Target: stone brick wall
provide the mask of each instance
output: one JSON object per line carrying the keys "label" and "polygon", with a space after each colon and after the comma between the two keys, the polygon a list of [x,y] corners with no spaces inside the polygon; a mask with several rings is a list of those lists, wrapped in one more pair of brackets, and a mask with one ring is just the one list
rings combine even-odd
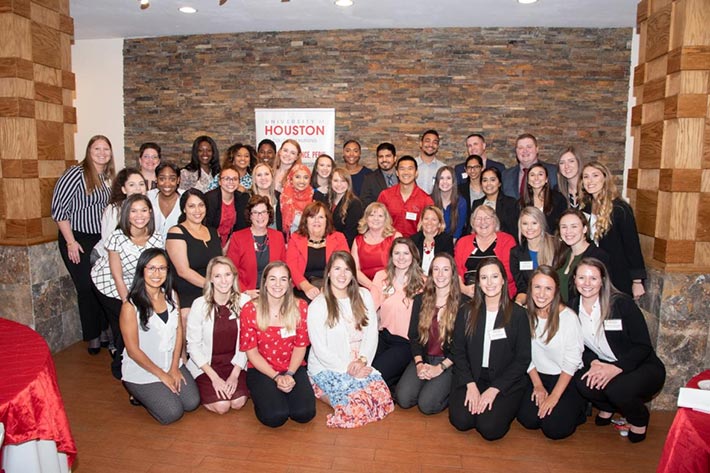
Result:
{"label": "stone brick wall", "polygon": [[576,146],[585,159],[601,158],[620,174],[623,167],[629,79],[631,29],[453,28],[449,29],[322,31],[226,34],[167,37],[125,40],[124,47],[125,126],[126,162],[131,163],[143,141],[158,141],[167,157],[186,164],[193,138],[204,133],[214,137],[222,151],[235,141],[254,142],[254,107],[334,107],[336,111],[336,155],[345,140],[355,136],[363,145],[363,162],[374,167],[374,149],[381,141],[393,141],[400,154],[417,154],[419,134],[427,128],[436,128],[442,136],[441,158],[459,160],[465,155],[464,137],[475,130],[487,135],[491,157],[512,164],[515,135],[532,131],[540,140],[542,158],[553,162],[570,143]]}

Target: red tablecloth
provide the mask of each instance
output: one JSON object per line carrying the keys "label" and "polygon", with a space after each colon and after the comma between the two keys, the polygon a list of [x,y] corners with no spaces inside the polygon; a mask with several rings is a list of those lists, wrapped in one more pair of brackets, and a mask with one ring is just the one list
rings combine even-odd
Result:
{"label": "red tablecloth", "polygon": [[[657,471],[659,473],[689,473],[710,472],[710,414],[698,412],[688,408],[680,407],[677,412],[672,425],[667,436],[664,448]],[[688,382],[687,387],[698,389],[698,381],[710,379],[710,370],[706,370],[693,378]]]}
{"label": "red tablecloth", "polygon": [[58,452],[66,453],[70,469],[75,460],[77,452],[56,379],[55,367],[48,346],[42,337],[30,328],[21,324],[0,318],[0,421],[5,425],[5,437],[2,445],[13,445],[32,440],[51,440],[56,443]]}

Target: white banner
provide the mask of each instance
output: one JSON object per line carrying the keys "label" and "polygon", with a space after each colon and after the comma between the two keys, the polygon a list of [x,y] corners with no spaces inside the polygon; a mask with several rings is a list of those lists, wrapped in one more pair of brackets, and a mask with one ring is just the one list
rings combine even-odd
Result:
{"label": "white banner", "polygon": [[334,108],[324,108],[322,109],[255,109],[256,137],[257,143],[266,138],[273,140],[277,144],[277,150],[286,139],[293,139],[299,142],[303,153],[302,159],[305,164],[312,165],[317,157],[321,154],[328,154],[334,158],[335,112]]}

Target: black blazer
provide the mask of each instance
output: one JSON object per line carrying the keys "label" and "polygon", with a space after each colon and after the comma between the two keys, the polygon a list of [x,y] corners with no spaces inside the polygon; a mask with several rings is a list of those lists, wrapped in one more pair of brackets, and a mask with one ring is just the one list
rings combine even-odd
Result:
{"label": "black blazer", "polygon": [[[500,221],[500,230],[511,235],[518,241],[518,221],[520,211],[518,201],[500,192],[499,191],[496,201],[496,214]],[[471,215],[478,206],[485,204],[486,196],[473,202],[471,208]],[[469,217],[465,233],[471,234],[470,219]]]}
{"label": "black blazer", "polygon": [[[434,237],[434,245],[435,243],[434,252],[437,253],[446,253],[453,256],[454,252],[454,244],[452,235],[446,232],[443,232]],[[410,237],[410,238],[419,251],[420,257],[423,256],[424,233],[420,231]]]}
{"label": "black blazer", "polygon": [[[595,258],[602,262],[606,267],[610,278],[613,282],[613,279],[610,261],[609,254],[605,251],[596,246],[593,242],[590,242],[589,246],[582,254],[582,258],[590,257]],[[578,295],[577,294],[573,276],[576,266],[574,264],[570,269],[568,283],[568,293],[570,300]],[[564,266],[566,262],[566,257],[564,262],[563,260],[558,271],[564,271]]]}
{"label": "black blazer", "polygon": [[[531,359],[531,338],[528,320],[524,309],[513,303],[511,316],[507,325],[502,327],[503,314],[498,313],[495,324],[495,328],[505,328],[506,338],[492,341],[490,348],[488,369],[492,387],[499,389],[502,395],[507,395],[518,390],[524,389],[527,376],[527,372]],[[464,386],[470,382],[477,382],[481,375],[485,321],[485,307],[482,307],[477,322],[476,330],[472,338],[466,335],[465,330],[470,304],[464,304],[459,311],[455,325],[452,352],[454,367],[452,389]]]}
{"label": "black blazer", "polygon": [[[364,177],[359,197],[365,209],[370,203],[377,201],[378,198],[381,191],[387,188],[386,181],[381,170],[377,169]],[[398,181],[395,177],[395,183]]]}
{"label": "black blazer", "polygon": [[[414,297],[408,335],[410,342],[410,346],[413,357],[418,355],[422,357],[425,362],[428,362],[428,356],[426,350],[427,347],[419,342],[419,334],[418,327],[420,316],[423,295],[420,293]],[[444,341],[442,348],[445,357],[452,361],[451,346],[451,339]]]}
{"label": "black blazer", "polygon": [[341,218],[340,213],[344,203],[342,198],[341,200],[332,212],[335,230],[344,234],[348,243],[348,248],[351,248],[355,237],[358,235],[358,224],[364,213],[363,204],[356,196],[350,203],[346,213],[345,219]]}
{"label": "black blazer", "polygon": [[632,295],[632,279],[646,279],[646,273],[644,261],[640,246],[637,228],[633,211],[629,204],[620,199],[614,199],[613,206],[611,227],[599,242],[599,247],[607,252],[610,258],[610,277],[615,287],[626,294]]}
{"label": "black blazer", "polygon": [[531,259],[528,247],[527,242],[523,243],[510,249],[510,258],[509,263],[511,272],[517,288],[517,293],[527,293],[529,282],[533,272],[533,269],[525,270],[520,269],[521,262],[530,262],[530,268],[532,268],[532,259]]}
{"label": "black blazer", "polygon": [[[613,364],[621,369],[625,373],[635,370],[641,365],[647,363],[652,363],[664,366],[658,358],[651,343],[647,325],[642,312],[630,296],[622,293],[612,297],[610,313],[607,320],[616,319],[621,320],[621,330],[602,330],[611,349],[618,361]],[[586,368],[590,366],[592,361],[599,358],[594,352],[585,346],[583,361]],[[580,297],[576,297],[570,301],[569,307],[579,312]]]}
{"label": "black blazer", "polygon": [[[210,191],[205,194],[207,205],[206,215],[204,224],[209,227],[218,228],[220,224],[222,205],[222,197],[221,190],[219,187]],[[235,223],[230,234],[235,231],[243,229],[248,226],[246,221],[245,212],[249,198],[249,194],[235,191],[234,196],[233,203],[236,213],[236,218]]]}

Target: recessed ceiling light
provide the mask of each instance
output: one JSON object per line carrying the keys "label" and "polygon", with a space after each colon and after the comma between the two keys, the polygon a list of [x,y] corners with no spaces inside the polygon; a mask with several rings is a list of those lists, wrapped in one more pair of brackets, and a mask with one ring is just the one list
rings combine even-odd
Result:
{"label": "recessed ceiling light", "polygon": [[517,1],[521,4],[532,4],[537,2],[539,0],[519,0]]}
{"label": "recessed ceiling light", "polygon": [[194,8],[189,6],[179,7],[179,11],[183,13],[190,14],[196,13],[198,11]]}
{"label": "recessed ceiling light", "polygon": [[342,7],[349,7],[353,5],[353,0],[335,0],[335,5]]}

